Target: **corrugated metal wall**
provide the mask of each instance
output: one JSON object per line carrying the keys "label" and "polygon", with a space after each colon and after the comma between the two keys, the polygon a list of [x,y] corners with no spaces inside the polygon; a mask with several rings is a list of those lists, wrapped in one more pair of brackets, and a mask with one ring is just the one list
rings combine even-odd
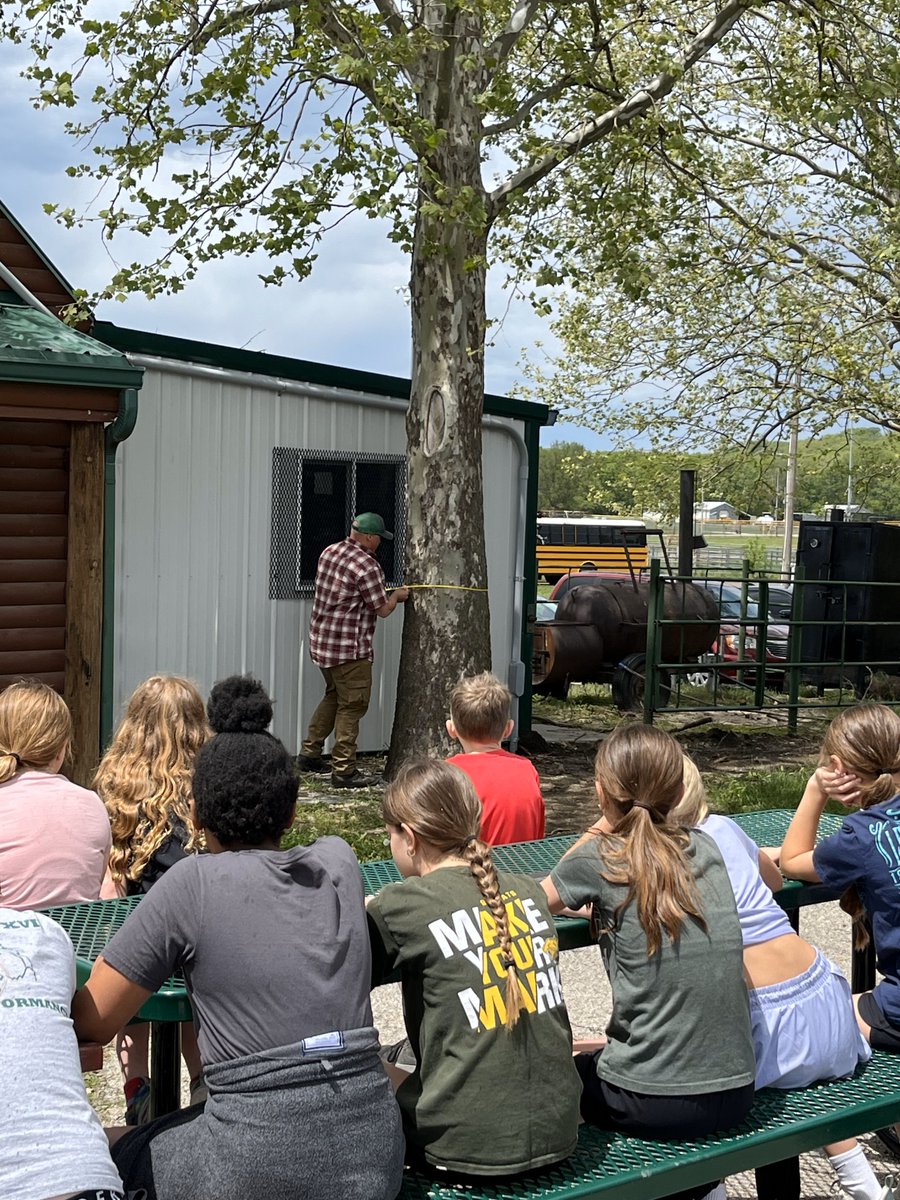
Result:
{"label": "corrugated metal wall", "polygon": [[[276,446],[402,454],[405,450],[404,411],[369,406],[351,392],[326,399],[317,394],[280,393],[231,378],[192,378],[162,363],[146,370],[135,432],[119,449],[117,485],[115,652],[115,709],[117,721],[127,696],[142,679],[157,671],[172,671],[194,677],[205,694],[215,680],[233,672],[253,672],[263,680],[277,703],[273,731],[295,752],[322,690],[321,675],[308,658],[306,641],[311,600],[269,600],[269,574],[272,449]],[[494,671],[508,679],[513,629],[513,583],[515,575],[515,532],[520,494],[518,450],[515,441],[500,428],[485,429],[485,501]],[[391,733],[402,624],[400,613],[378,622],[373,700],[360,732],[360,749],[386,748]]]}

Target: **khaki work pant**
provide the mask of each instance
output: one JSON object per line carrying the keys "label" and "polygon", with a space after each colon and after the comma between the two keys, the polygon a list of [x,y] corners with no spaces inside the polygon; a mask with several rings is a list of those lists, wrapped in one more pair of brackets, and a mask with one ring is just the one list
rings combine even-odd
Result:
{"label": "khaki work pant", "polygon": [[305,757],[316,758],[321,756],[325,740],[334,730],[335,740],[332,757],[332,770],[335,775],[350,775],[356,771],[356,747],[359,724],[369,706],[372,683],[372,663],[368,659],[339,664],[329,668],[320,667],[326,683],[325,695],[312,716],[301,752]]}

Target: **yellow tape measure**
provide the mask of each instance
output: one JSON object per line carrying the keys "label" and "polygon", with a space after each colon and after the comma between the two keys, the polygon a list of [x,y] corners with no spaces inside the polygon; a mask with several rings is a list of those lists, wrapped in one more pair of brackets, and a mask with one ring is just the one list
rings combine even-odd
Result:
{"label": "yellow tape measure", "polygon": [[[398,585],[409,590],[418,589],[431,589],[460,590],[485,593],[489,590],[484,587],[476,587],[460,585],[426,584],[410,584]],[[399,590],[393,587],[386,590],[390,591]]]}

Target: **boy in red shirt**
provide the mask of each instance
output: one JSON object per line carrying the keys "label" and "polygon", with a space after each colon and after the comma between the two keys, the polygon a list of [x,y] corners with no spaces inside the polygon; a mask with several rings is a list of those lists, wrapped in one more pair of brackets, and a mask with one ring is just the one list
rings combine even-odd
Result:
{"label": "boy in red shirt", "polygon": [[462,679],[452,691],[450,701],[450,718],[446,725],[449,736],[461,742],[463,752],[450,757],[448,761],[469,775],[482,802],[481,838],[492,846],[544,838],[545,810],[537,772],[529,760],[502,749],[500,742],[511,733],[514,724],[510,716],[511,692],[490,673]]}

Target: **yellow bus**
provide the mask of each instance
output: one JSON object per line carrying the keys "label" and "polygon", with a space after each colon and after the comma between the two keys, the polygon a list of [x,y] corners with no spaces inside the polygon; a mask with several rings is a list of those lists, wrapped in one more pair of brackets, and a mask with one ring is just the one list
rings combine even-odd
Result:
{"label": "yellow bus", "polygon": [[537,574],[553,584],[569,571],[588,570],[612,570],[619,571],[638,570],[649,565],[646,527],[644,521],[615,517],[568,516],[560,515],[539,515],[537,519]]}

